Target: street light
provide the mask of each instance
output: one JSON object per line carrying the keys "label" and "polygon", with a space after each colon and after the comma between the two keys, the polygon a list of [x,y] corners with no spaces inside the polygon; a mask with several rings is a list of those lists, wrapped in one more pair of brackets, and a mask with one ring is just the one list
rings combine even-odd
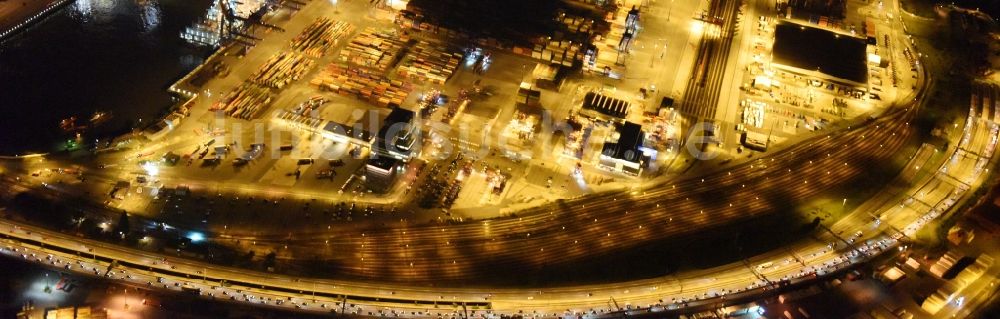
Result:
{"label": "street light", "polygon": [[49,278],[49,274],[47,273],[45,273],[45,279],[46,283],[44,288],[43,289],[44,292],[48,294],[51,294],[52,290],[51,286],[51,282]]}
{"label": "street light", "polygon": [[666,21],[669,22],[670,20],[670,16],[671,14],[674,1],[675,0],[671,0],[670,5],[668,8],[668,13]]}

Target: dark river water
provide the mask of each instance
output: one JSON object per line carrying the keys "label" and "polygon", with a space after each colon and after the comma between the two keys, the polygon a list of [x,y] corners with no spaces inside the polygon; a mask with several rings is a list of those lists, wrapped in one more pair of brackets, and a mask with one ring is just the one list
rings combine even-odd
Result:
{"label": "dark river water", "polygon": [[179,38],[180,32],[200,17],[210,4],[210,0],[77,0],[22,33],[0,44],[0,155],[8,155],[51,151],[65,146],[67,140],[76,136],[59,128],[60,121],[71,116],[78,117],[77,124],[85,124],[95,111],[104,111],[112,114],[112,119],[85,131],[83,135],[88,143],[99,137],[109,137],[159,118],[175,101],[165,88],[202,62],[211,52],[206,48],[192,46]]}

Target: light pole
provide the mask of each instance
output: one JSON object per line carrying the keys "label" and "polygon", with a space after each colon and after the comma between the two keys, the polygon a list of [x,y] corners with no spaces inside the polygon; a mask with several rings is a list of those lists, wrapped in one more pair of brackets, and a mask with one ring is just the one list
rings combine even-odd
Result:
{"label": "light pole", "polygon": [[670,21],[670,17],[672,12],[672,8],[673,6],[674,0],[671,0],[670,5],[668,8],[668,13],[666,21],[668,22]]}
{"label": "light pole", "polygon": [[52,290],[51,285],[51,281],[49,277],[49,275],[46,271],[45,276],[45,286],[43,289],[43,291],[47,294],[51,294]]}

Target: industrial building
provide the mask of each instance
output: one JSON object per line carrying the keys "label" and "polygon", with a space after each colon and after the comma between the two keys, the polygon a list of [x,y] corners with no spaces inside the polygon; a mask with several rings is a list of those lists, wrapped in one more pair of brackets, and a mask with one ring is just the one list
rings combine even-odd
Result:
{"label": "industrial building", "polygon": [[630,110],[630,103],[620,99],[593,92],[589,92],[585,95],[582,107],[585,114],[591,116],[599,118],[618,119],[622,119],[627,118]]}
{"label": "industrial building", "polygon": [[414,123],[415,112],[397,107],[396,106],[383,121],[378,133],[373,142],[371,156],[366,163],[365,170],[366,183],[371,191],[385,192],[392,188],[398,176],[405,169],[405,163],[419,154],[419,126]]}
{"label": "industrial building", "polygon": [[414,124],[415,112],[397,107],[392,110],[388,116],[384,119],[372,146],[373,157],[388,157],[406,161],[415,156],[417,152],[417,146],[420,146],[416,142],[419,132],[419,126]]}
{"label": "industrial building", "polygon": [[814,86],[832,85],[844,87],[860,94],[866,92],[868,87],[867,46],[865,39],[828,30],[807,26],[787,21],[781,21],[775,27],[772,54],[772,65],[776,70],[807,78],[813,80]]}
{"label": "industrial building", "polygon": [[629,175],[638,176],[647,165],[649,161],[650,157],[643,146],[644,136],[640,125],[632,122],[625,122],[617,128],[617,139],[613,142],[607,142],[603,145],[599,160],[599,167]]}

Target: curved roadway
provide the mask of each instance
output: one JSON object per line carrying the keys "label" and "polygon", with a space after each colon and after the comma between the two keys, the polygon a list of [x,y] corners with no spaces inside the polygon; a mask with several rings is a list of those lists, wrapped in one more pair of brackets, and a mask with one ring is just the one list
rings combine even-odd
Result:
{"label": "curved roadway", "polygon": [[[536,208],[520,217],[446,226],[421,226],[331,234],[316,230],[299,233],[296,245],[333,251],[346,273],[387,280],[425,280],[429,278],[469,278],[480,267],[539,267],[550,260],[579,261],[589,256],[691,233],[722,223],[735,223],[772,212],[775,208],[803,200],[866,174],[866,169],[892,158],[913,132],[909,124],[917,108],[913,104],[892,110],[872,123],[809,140],[749,164],[703,176],[626,193],[605,194],[561,202],[558,207]],[[185,282],[203,289],[203,294],[234,296],[234,300],[273,304],[279,297],[288,301],[279,306],[325,311],[345,311],[362,314],[388,312],[406,316],[473,316],[494,317],[499,314],[522,314],[548,317],[603,314],[611,297],[619,304],[646,307],[652,311],[672,309],[690,302],[767,287],[783,279],[810,278],[893,247],[904,234],[910,235],[920,226],[952,207],[968,188],[969,182],[952,182],[964,160],[957,155],[938,170],[914,184],[898,207],[916,207],[911,214],[896,213],[895,197],[887,195],[889,205],[876,207],[885,220],[874,235],[840,237],[871,224],[868,211],[856,212],[815,237],[792,245],[786,252],[771,252],[746,261],[688,274],[683,278],[668,277],[614,284],[542,289],[438,288],[344,281],[300,279],[215,266],[191,261],[171,260],[166,263],[157,255],[81,239],[34,228],[24,228],[8,222],[0,222],[0,232],[7,236],[2,252],[54,264],[43,255],[52,253],[61,263],[91,271],[110,266],[101,259],[123,260],[127,265],[118,265],[116,271],[136,282]],[[965,138],[959,146],[976,150],[980,143],[990,153],[996,141],[996,129],[986,131],[971,122],[966,129],[974,143]],[[219,278],[241,283],[228,288],[217,287]],[[928,192],[941,198],[917,205]],[[235,237],[269,240],[250,234],[230,234]],[[983,166],[975,163],[971,180]],[[62,250],[41,248],[38,241]],[[925,83],[914,100],[922,100]],[[992,154],[979,154],[988,160]]]}

